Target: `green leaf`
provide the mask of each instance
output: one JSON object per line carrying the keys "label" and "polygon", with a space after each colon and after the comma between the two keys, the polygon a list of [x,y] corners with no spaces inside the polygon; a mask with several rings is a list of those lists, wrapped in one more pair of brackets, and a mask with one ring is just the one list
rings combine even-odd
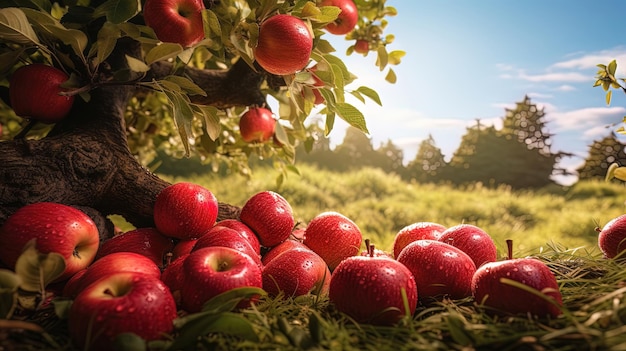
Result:
{"label": "green leaf", "polygon": [[377,58],[376,63],[380,70],[381,71],[387,66],[389,58],[389,56],[384,46],[382,46],[378,48],[377,52],[378,54]]}
{"label": "green leaf", "polygon": [[325,124],[324,135],[327,137],[333,129],[335,120],[335,113],[329,111],[329,113],[327,113],[325,121]]}
{"label": "green leaf", "polygon": [[335,109],[337,113],[341,118],[352,126],[357,128],[365,133],[369,133],[366,124],[363,114],[357,109],[353,106],[347,103],[340,102],[336,104]]}
{"label": "green leaf", "polygon": [[397,80],[397,78],[395,72],[391,69],[390,68],[385,78],[385,80],[389,82],[390,83],[395,84]]}
{"label": "green leaf", "polygon": [[212,298],[203,305],[202,311],[205,311],[215,313],[231,311],[243,300],[252,298],[256,296],[266,295],[266,293],[263,289],[256,287],[241,287],[239,288],[231,289]]}
{"label": "green leaf", "polygon": [[228,312],[214,314],[201,314],[200,318],[194,318],[184,325],[180,330],[177,337],[170,346],[168,350],[191,350],[195,349],[196,344],[198,337],[211,333],[219,333],[238,337],[253,342],[258,342],[258,337],[250,321],[245,318],[243,314]]}
{"label": "green leaf", "polygon": [[368,97],[376,103],[382,107],[382,103],[379,96],[377,92],[369,87],[361,86],[356,91]]}
{"label": "green leaf", "polygon": [[138,14],[141,8],[141,4],[139,0],[108,0],[96,8],[93,14],[94,18],[105,16],[108,21],[117,24],[126,22]]}
{"label": "green leaf", "polygon": [[28,19],[23,10],[16,8],[5,8],[0,10],[0,37],[3,41],[26,45],[31,44],[40,45],[39,40]]}
{"label": "green leaf", "polygon": [[145,62],[149,65],[155,62],[162,61],[173,58],[183,52],[183,48],[180,44],[174,43],[162,43],[156,46],[149,50],[145,56]]}
{"label": "green leaf", "polygon": [[127,332],[123,333],[117,335],[114,340],[113,345],[114,350],[121,351],[143,351],[147,350],[147,346],[145,340],[138,336],[137,334]]}
{"label": "green leaf", "polygon": [[172,75],[167,77],[163,79],[176,84],[184,91],[189,95],[197,95],[206,96],[206,92],[203,90],[191,80],[185,77]]}
{"label": "green leaf", "polygon": [[622,181],[626,181],[626,167],[618,167],[614,172],[614,177]]}
{"label": "green leaf", "polygon": [[388,63],[392,65],[397,65],[401,63],[401,59],[406,55],[406,52],[398,50],[396,50],[391,52],[390,52],[388,56]]}
{"label": "green leaf", "polygon": [[65,261],[63,256],[55,252],[43,254],[36,249],[35,240],[33,239],[27,243],[22,253],[19,257],[16,263],[15,270],[20,279],[20,288],[29,292],[40,292],[44,291],[46,286],[55,279],[59,277],[65,270]]}
{"label": "green leaf", "polygon": [[132,57],[128,55],[125,55],[127,62],[128,65],[131,70],[135,72],[147,72],[151,69],[150,68],[145,62],[136,58]]}
{"label": "green leaf", "polygon": [[204,126],[207,134],[212,141],[217,140],[221,131],[220,119],[217,113],[218,111],[215,107],[211,106],[199,105],[193,105],[191,107],[204,117]]}
{"label": "green leaf", "polygon": [[209,38],[213,36],[216,37],[221,37],[222,33],[221,25],[217,16],[213,11],[209,10],[205,10],[203,13],[203,20],[206,25],[205,30],[206,37]]}
{"label": "green leaf", "polygon": [[609,91],[607,91],[605,99],[606,100],[606,104],[609,105],[610,105],[611,100],[612,92],[610,89]]}
{"label": "green leaf", "polygon": [[451,314],[446,318],[446,322],[449,331],[452,338],[457,344],[465,346],[471,345],[473,342],[471,335],[467,332],[466,323],[460,315],[455,313],[456,314]]}
{"label": "green leaf", "polygon": [[173,120],[181,138],[181,140],[185,149],[185,155],[187,158],[190,154],[190,144],[189,140],[193,137],[192,127],[191,123],[193,119],[193,111],[189,103],[180,93],[166,89],[164,92],[171,104]]}
{"label": "green leaf", "polygon": [[616,70],[617,66],[617,64],[616,60],[612,60],[609,64],[607,68],[608,73],[612,76],[615,75]]}
{"label": "green leaf", "polygon": [[71,47],[76,55],[83,58],[83,53],[88,43],[88,39],[85,33],[79,30],[73,29],[69,29],[64,26],[56,19],[47,13],[30,9],[22,9],[32,24],[42,35],[46,35],[53,39],[58,40]]}
{"label": "green leaf", "polygon": [[105,22],[101,28],[98,33],[96,44],[92,46],[91,50],[96,50],[96,60],[95,65],[102,63],[113,51],[117,42],[117,39],[121,37],[121,32],[119,28],[115,25],[109,22]]}

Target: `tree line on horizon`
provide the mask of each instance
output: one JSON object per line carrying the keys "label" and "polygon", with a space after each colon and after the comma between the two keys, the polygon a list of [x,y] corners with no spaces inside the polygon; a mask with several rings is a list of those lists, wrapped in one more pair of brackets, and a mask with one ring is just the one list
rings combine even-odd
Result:
{"label": "tree line on horizon", "polygon": [[[467,128],[459,146],[448,162],[431,135],[420,143],[415,158],[405,165],[403,151],[389,140],[375,149],[370,138],[355,128],[348,128],[342,143],[332,149],[328,138],[323,137],[323,129],[318,127],[318,140],[307,149],[303,144],[297,148],[297,164],[306,163],[332,171],[345,172],[365,167],[375,167],[389,173],[395,173],[405,180],[426,183],[449,183],[460,185],[479,182],[489,186],[507,185],[517,189],[538,189],[555,183],[552,177],[558,175],[572,175],[571,171],[557,166],[563,157],[575,157],[571,153],[551,150],[551,135],[546,127],[545,112],[525,96],[514,108],[506,109],[501,129],[497,129],[492,125],[481,124],[480,120]],[[589,153],[583,165],[576,170],[577,180],[603,179],[610,164],[616,162],[621,165],[626,165],[625,146],[612,134],[594,142],[589,147]],[[176,160],[162,163],[158,171],[165,174],[198,173],[207,167],[187,160]],[[259,160],[250,162],[264,164]]]}

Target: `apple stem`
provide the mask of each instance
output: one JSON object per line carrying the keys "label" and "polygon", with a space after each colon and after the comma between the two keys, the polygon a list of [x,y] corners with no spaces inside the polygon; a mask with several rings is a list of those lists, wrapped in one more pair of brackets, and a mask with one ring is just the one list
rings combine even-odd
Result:
{"label": "apple stem", "polygon": [[173,257],[173,253],[171,252],[167,252],[165,255],[165,267],[169,266]]}
{"label": "apple stem", "polygon": [[508,258],[509,260],[513,258],[513,240],[509,239],[506,240],[506,241],[508,252],[507,260]]}
{"label": "apple stem", "polygon": [[370,240],[371,239],[365,239],[365,248],[367,253],[371,256],[371,250],[370,245],[371,247]]}
{"label": "apple stem", "polygon": [[371,246],[370,244],[370,249],[369,253],[370,257],[372,257],[373,259],[374,255],[375,246],[373,243]]}

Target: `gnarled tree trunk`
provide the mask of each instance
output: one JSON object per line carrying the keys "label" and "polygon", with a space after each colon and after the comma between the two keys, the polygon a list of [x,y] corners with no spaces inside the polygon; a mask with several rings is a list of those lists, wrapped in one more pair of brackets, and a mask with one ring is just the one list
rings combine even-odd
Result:
{"label": "gnarled tree trunk", "polygon": [[[113,224],[105,217],[112,214],[118,214],[137,227],[153,226],[153,207],[156,196],[168,183],[146,169],[137,161],[128,148],[124,119],[124,114],[128,101],[136,91],[136,86],[102,85],[90,92],[91,98],[88,103],[78,98],[68,118],[56,125],[47,136],[39,140],[23,139],[0,142],[0,225],[17,209],[27,204],[45,201],[62,203],[78,207],[90,215],[99,226],[102,240],[113,235]],[[265,100],[259,89],[264,74],[251,69],[245,62],[241,61],[227,71],[188,69],[187,76],[207,92],[207,96],[197,97],[194,102],[225,108],[229,106],[263,104]],[[134,53],[138,48],[137,42],[127,38],[119,39],[117,48],[108,61],[112,71],[126,65],[124,55]],[[171,66],[165,62],[152,65],[152,70],[146,79],[158,78],[170,74]],[[238,217],[238,207],[221,203],[219,219]]]}

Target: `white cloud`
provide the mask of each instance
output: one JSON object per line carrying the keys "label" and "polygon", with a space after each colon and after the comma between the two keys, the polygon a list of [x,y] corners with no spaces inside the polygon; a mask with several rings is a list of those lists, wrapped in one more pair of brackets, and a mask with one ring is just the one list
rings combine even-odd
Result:
{"label": "white cloud", "polygon": [[577,89],[574,86],[566,84],[563,84],[555,89],[555,90],[563,92],[573,91]]}
{"label": "white cloud", "polygon": [[528,81],[533,82],[580,82],[591,81],[593,78],[588,75],[576,72],[557,72],[538,74],[527,74],[521,71],[517,74],[517,78]]}
{"label": "white cloud", "polygon": [[616,48],[618,49],[604,50],[593,53],[576,53],[581,56],[567,60],[555,63],[551,67],[559,69],[580,69],[578,70],[594,68],[595,69],[597,64],[607,64],[614,59],[616,59],[618,63],[618,67],[620,67],[619,63],[622,62],[626,64],[626,48]]}
{"label": "white cloud", "polygon": [[[556,109],[551,111],[546,117],[554,123],[559,131],[577,130],[582,131],[586,137],[591,137],[600,134],[606,134],[606,127],[613,123],[621,121],[622,117],[626,112],[626,108],[622,107],[590,107],[567,111],[560,111]],[[599,128],[603,128],[604,132],[601,133]]]}
{"label": "white cloud", "polygon": [[550,99],[554,97],[553,95],[549,94],[542,93],[536,92],[532,92],[527,94],[530,98],[537,99]]}

